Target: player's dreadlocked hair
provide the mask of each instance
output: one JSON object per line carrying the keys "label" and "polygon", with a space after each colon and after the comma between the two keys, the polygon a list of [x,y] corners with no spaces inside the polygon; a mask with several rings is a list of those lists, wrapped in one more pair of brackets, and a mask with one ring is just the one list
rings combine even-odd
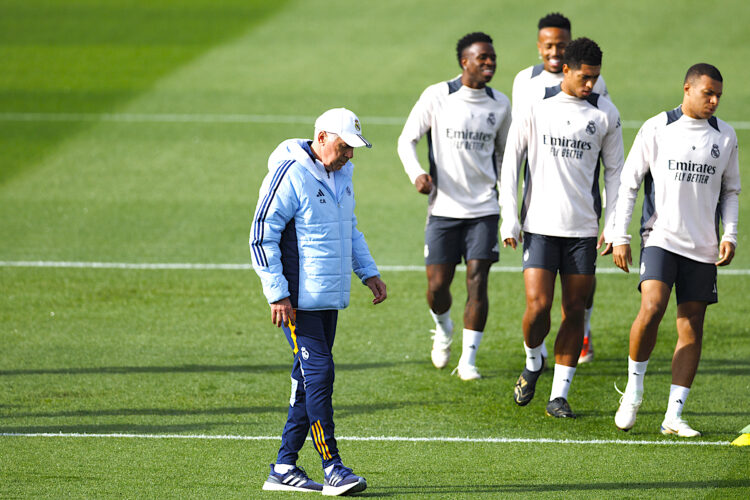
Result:
{"label": "player's dreadlocked hair", "polygon": [[538,29],[540,30],[544,28],[557,28],[564,29],[570,32],[571,30],[571,24],[568,18],[560,13],[556,12],[555,13],[551,13],[541,18],[538,23]]}
{"label": "player's dreadlocked hair", "polygon": [[463,53],[465,49],[475,43],[482,42],[491,44],[493,43],[492,38],[488,35],[482,32],[474,32],[466,35],[459,40],[456,47],[457,54],[457,58],[460,66]]}
{"label": "player's dreadlocked hair", "polygon": [[572,69],[578,69],[583,64],[594,66],[600,66],[602,59],[602,52],[598,45],[593,40],[583,37],[573,40],[566,48],[563,57],[563,63]]}
{"label": "player's dreadlocked hair", "polygon": [[723,79],[721,74],[715,66],[705,63],[699,63],[690,67],[687,72],[683,83],[697,79],[704,75],[705,75],[714,80],[723,83]]}

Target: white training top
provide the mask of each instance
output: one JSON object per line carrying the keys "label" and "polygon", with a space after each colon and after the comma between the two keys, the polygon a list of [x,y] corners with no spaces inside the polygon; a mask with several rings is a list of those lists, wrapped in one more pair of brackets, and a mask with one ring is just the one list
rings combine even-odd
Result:
{"label": "white training top", "polygon": [[[544,69],[544,64],[540,64],[529,67],[519,72],[514,79],[512,90],[512,114],[514,119],[518,119],[520,110],[527,110],[531,103],[544,99],[545,94],[545,89],[559,85],[563,79],[563,75],[562,71],[558,73],[552,73]],[[604,79],[601,75],[594,85],[592,92],[598,94],[602,97],[610,98]]]}
{"label": "white training top", "polygon": [[429,197],[428,214],[456,218],[474,218],[499,213],[497,184],[499,180],[501,163],[511,119],[511,103],[505,95],[489,87],[474,89],[462,85],[459,77],[454,80],[431,85],[424,91],[411,111],[398,140],[398,153],[412,184],[421,175],[426,173],[419,163],[416,146],[420,139],[429,132],[428,138],[430,173],[435,186]]}
{"label": "white training top", "polygon": [[737,136],[733,128],[718,118],[694,119],[682,114],[681,106],[668,112],[663,112],[645,122],[637,134],[622,173],[619,195],[615,214],[614,245],[628,244],[631,238],[627,231],[640,185],[645,178],[645,195],[642,220],[642,246],[656,246],[700,262],[714,263],[718,258],[719,215],[725,228],[722,240],[737,244],[738,200],[740,185]]}
{"label": "white training top", "polygon": [[[614,104],[594,93],[584,100],[567,94],[558,86],[547,89],[545,99],[530,104],[530,110],[512,124],[503,161],[505,167],[502,172],[500,202],[502,209],[501,239],[514,238],[518,241],[520,230],[549,236],[570,237],[597,237],[601,204],[598,182],[600,156],[604,164],[605,191],[609,202],[606,212],[604,229],[605,241],[611,241],[611,207],[615,206],[620,173],[624,162],[624,154],[619,113]],[[523,161],[528,155],[521,218],[519,223],[517,196],[518,176]]]}

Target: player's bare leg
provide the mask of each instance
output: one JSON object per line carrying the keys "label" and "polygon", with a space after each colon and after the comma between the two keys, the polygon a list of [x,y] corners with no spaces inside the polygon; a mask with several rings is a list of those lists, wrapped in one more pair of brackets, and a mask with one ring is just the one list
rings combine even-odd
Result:
{"label": "player's bare leg", "polygon": [[550,328],[550,315],[554,293],[555,274],[549,270],[538,268],[530,268],[523,271],[526,294],[526,308],[524,313],[522,325],[524,336],[524,340],[527,346],[533,348],[540,346],[549,332]]}
{"label": "player's bare leg", "polygon": [[481,342],[488,315],[489,301],[487,292],[489,272],[491,261],[486,259],[472,259],[467,262],[467,273],[466,277],[467,297],[464,313],[464,325],[462,341],[462,354],[455,372],[464,380],[471,380],[481,378],[476,366],[476,353]]}
{"label": "player's bare leg", "polygon": [[583,340],[584,328],[584,314],[588,297],[593,286],[594,275],[572,274],[561,275],[562,297],[562,319],[555,343],[555,363],[571,367],[576,367]]}
{"label": "player's bare leg", "polygon": [[431,264],[426,266],[426,271],[428,283],[427,294],[427,301],[431,310],[437,314],[441,314],[447,312],[450,308],[452,304],[452,297],[450,292],[450,288],[455,272],[455,264]]}
{"label": "player's bare leg", "polygon": [[547,407],[547,414],[559,418],[576,418],[568,403],[568,394],[576,369],[584,335],[584,314],[593,283],[594,275],[578,274],[561,274],[560,278],[562,291],[562,319],[555,343],[555,362],[553,383]]}
{"label": "player's bare leg", "polygon": [[641,283],[641,308],[630,329],[629,354],[631,359],[639,362],[648,360],[655,345],[659,326],[667,307],[671,290],[664,282],[656,280],[646,280]]}
{"label": "player's bare leg", "polygon": [[543,365],[542,352],[543,342],[550,329],[550,314],[554,293],[555,273],[545,269],[537,268],[529,268],[524,271],[524,278],[526,294],[526,306],[522,323],[524,338],[524,347],[526,354],[526,364],[514,387],[514,400],[517,405],[525,406],[534,398],[536,381],[542,372]]}
{"label": "player's bare leg", "polygon": [[453,324],[449,314],[452,303],[450,288],[455,272],[455,264],[431,264],[426,266],[428,285],[426,295],[431,314],[435,322],[431,359],[435,367],[439,369],[443,368],[449,363],[453,331]]}
{"label": "player's bare leg", "polygon": [[464,314],[464,328],[479,331],[483,331],[485,327],[488,315],[489,304],[488,293],[488,280],[491,261],[487,260],[472,259],[467,262],[467,274],[466,278],[467,294],[467,299]]}
{"label": "player's bare leg", "polygon": [[620,405],[615,416],[615,423],[618,428],[627,431],[635,424],[637,412],[642,402],[644,390],[644,380],[649,358],[655,345],[659,326],[668,305],[671,289],[664,282],[657,280],[646,280],[641,283],[641,307],[631,327],[628,366],[628,382],[620,400]]}
{"label": "player's bare leg", "polygon": [[677,325],[678,339],[672,362],[672,384],[690,388],[696,373],[701,356],[704,320],[707,306],[706,302],[691,301],[679,304],[677,310]]}
{"label": "player's bare leg", "polygon": [[594,276],[592,288],[590,293],[587,298],[584,315],[584,335],[582,348],[579,355],[578,362],[579,364],[593,361],[594,352],[590,321],[593,310],[594,298],[596,287],[596,277]]}
{"label": "player's bare leg", "polygon": [[682,412],[698,367],[701,355],[704,319],[707,306],[707,302],[691,301],[679,304],[677,310],[677,321],[678,339],[672,362],[672,382],[668,404],[664,419],[661,425],[661,433],[666,434],[675,434],[682,437],[696,437],[702,434],[693,428],[682,418]]}

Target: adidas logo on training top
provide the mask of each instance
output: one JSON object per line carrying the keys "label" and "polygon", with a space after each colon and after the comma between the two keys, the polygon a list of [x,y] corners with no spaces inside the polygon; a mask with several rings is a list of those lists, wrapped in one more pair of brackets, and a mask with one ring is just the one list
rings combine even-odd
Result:
{"label": "adidas logo on training top", "polygon": [[325,195],[320,188],[316,196],[319,197],[324,197]]}

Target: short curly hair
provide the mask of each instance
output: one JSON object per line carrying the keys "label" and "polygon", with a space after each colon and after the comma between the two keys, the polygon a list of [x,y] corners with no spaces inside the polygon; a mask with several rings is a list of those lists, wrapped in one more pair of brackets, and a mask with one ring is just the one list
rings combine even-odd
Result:
{"label": "short curly hair", "polygon": [[464,50],[473,44],[479,42],[492,44],[493,42],[492,38],[485,33],[481,32],[473,32],[466,35],[459,40],[456,47],[457,57],[459,65],[461,67],[461,61]]}
{"label": "short curly hair", "polygon": [[722,75],[716,67],[707,63],[698,63],[689,68],[685,76],[684,83],[697,79],[704,75],[716,81],[723,83]]}
{"label": "short curly hair", "polygon": [[588,38],[583,37],[574,40],[567,45],[563,58],[563,63],[572,69],[578,69],[583,64],[594,66],[600,66],[602,61],[602,51],[596,42]]}
{"label": "short curly hair", "polygon": [[539,30],[546,28],[557,28],[564,29],[570,32],[571,30],[571,25],[570,20],[559,12],[555,12],[546,15],[539,20],[538,25]]}

